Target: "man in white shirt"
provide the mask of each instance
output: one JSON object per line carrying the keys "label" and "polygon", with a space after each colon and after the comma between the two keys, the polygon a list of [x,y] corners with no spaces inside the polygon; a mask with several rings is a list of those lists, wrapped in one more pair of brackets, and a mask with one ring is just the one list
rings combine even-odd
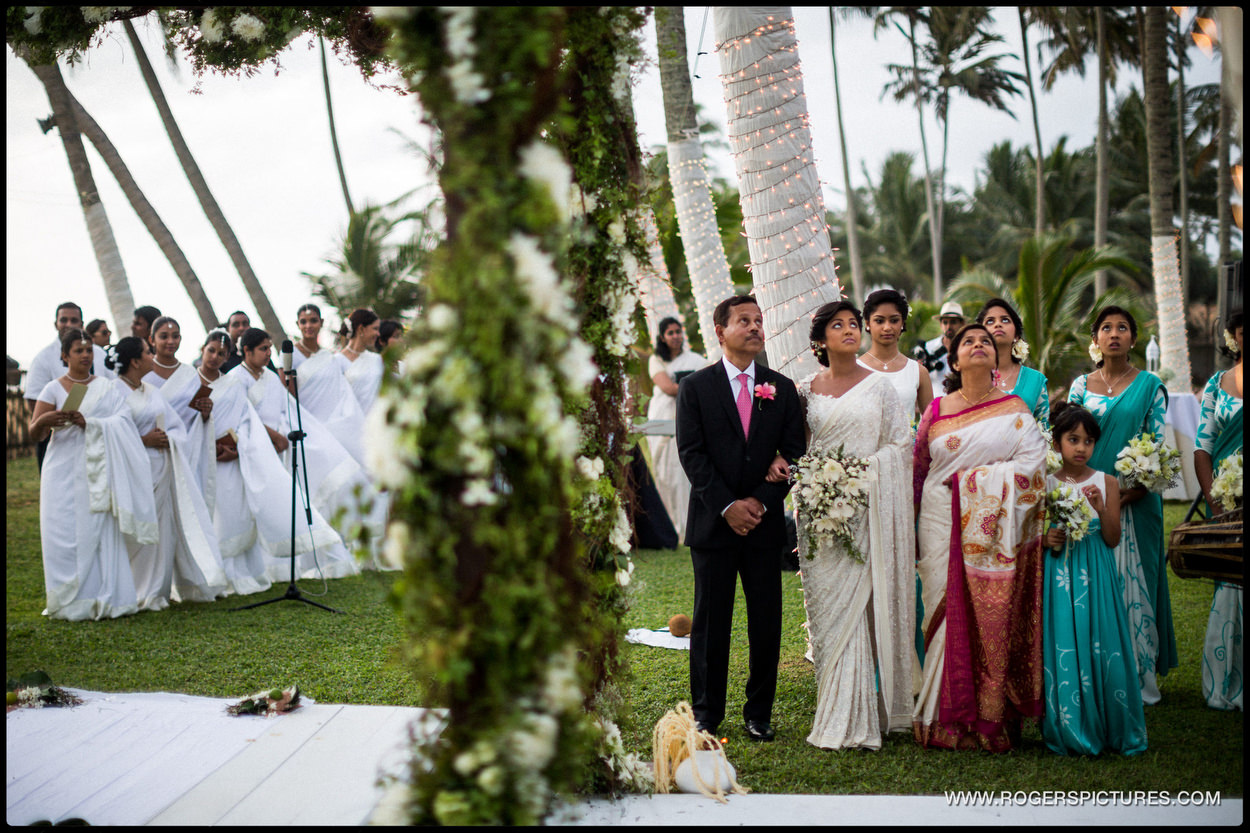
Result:
{"label": "man in white shirt", "polygon": [[951,341],[956,333],[963,325],[965,320],[961,305],[955,302],[946,302],[940,309],[937,317],[942,328],[942,334],[924,343],[926,356],[924,362],[928,367],[935,397],[945,394],[942,384],[949,372],[949,356],[951,348]]}
{"label": "man in white shirt", "polygon": [[[55,323],[57,337],[54,342],[41,350],[31,362],[27,373],[24,396],[33,409],[35,400],[49,382],[64,375],[66,369],[61,357],[61,339],[71,329],[83,329],[82,309],[74,302],[66,302],[57,307]],[[94,355],[92,373],[110,379],[116,378],[116,374],[105,366],[106,357],[102,348],[93,345]],[[37,459],[40,469],[48,443],[46,439],[37,445]]]}

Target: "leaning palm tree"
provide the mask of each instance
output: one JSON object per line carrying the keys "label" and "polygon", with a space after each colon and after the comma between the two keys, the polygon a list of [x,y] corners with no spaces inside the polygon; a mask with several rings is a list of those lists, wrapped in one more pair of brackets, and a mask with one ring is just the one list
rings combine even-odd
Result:
{"label": "leaning palm tree", "polygon": [[125,19],[123,25],[134,52],[145,83],[156,105],[163,125],[173,145],[180,163],[210,223],[218,235],[241,278],[245,288],[266,330],[278,341],[285,339],[285,332],[278,317],[245,255],[239,241],[225,218],[193,156],[174,118],[151,64],[130,20]]}
{"label": "leaning palm tree", "polygon": [[133,208],[167,259],[189,295],[207,332],[214,329],[220,320],[215,313],[202,285],[184,253],[169,230],[136,182],[113,144],[103,130],[71,93],[70,102],[80,131],[90,140],[116,180]]}
{"label": "leaning palm tree", "polygon": [[[1011,282],[988,270],[970,270],[960,275],[951,287],[951,297],[976,305],[992,297],[1006,298],[1014,302],[1023,322],[1023,337],[1030,346],[1030,363],[1051,380],[1060,383],[1072,378],[1076,369],[1088,360],[1085,349],[1093,311],[1088,304],[1088,291],[1096,271],[1110,269],[1133,273],[1137,266],[1115,247],[1092,248],[1072,251],[1072,238],[1053,233],[1027,239],[1021,248],[1016,278]],[[1149,310],[1130,292],[1118,288],[1103,302],[1119,302],[1144,321],[1149,319]]]}
{"label": "leaning palm tree", "polygon": [[130,320],[134,309],[134,302],[119,250],[97,189],[73,109],[72,98],[57,63],[42,64],[32,63],[27,50],[22,47],[14,47],[14,52],[27,63],[44,86],[53,110],[51,121],[57,128],[65,150],[104,285],[111,316],[116,323]]}

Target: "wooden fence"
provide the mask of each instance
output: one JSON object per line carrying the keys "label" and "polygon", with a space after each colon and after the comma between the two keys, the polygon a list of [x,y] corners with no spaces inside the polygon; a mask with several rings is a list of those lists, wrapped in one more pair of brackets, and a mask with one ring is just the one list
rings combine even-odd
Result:
{"label": "wooden fence", "polygon": [[22,391],[16,386],[6,386],[6,462],[33,455],[35,451],[35,443],[30,439],[29,424],[32,407],[24,398]]}

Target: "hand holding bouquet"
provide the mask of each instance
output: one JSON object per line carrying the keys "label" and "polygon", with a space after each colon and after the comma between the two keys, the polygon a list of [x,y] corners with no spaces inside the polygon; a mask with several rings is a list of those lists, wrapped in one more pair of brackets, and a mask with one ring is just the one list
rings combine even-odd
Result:
{"label": "hand holding bouquet", "polygon": [[1129,445],[1119,452],[1114,470],[1123,478],[1124,484],[1129,488],[1140,486],[1152,492],[1161,493],[1176,484],[1181,471],[1180,452],[1164,443],[1162,439],[1148,432],[1130,440]]}
{"label": "hand holding bouquet", "polygon": [[864,556],[855,545],[852,533],[852,522],[859,511],[867,506],[869,482],[872,478],[867,460],[845,454],[843,445],[832,451],[810,453],[801,458],[794,470],[796,487],[792,493],[796,511],[801,514],[805,522],[809,546],[807,557],[812,558],[819,543],[832,538],[843,546],[850,557],[860,563],[864,562]]}
{"label": "hand holding bouquet", "polygon": [[1048,513],[1051,519],[1067,538],[1073,541],[1080,541],[1088,534],[1090,522],[1097,516],[1083,492],[1070,484],[1061,484],[1046,495]]}

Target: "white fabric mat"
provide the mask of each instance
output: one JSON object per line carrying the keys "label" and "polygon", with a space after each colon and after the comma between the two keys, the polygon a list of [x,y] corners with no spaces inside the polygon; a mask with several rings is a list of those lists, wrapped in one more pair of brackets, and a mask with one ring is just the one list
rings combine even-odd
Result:
{"label": "white fabric mat", "polygon": [[408,725],[427,712],[420,708],[307,704],[291,713],[271,718],[226,715],[224,708],[242,698],[222,699],[167,693],[103,693],[68,689],[86,701],[75,708],[17,709],[6,716],[6,820],[11,826],[79,817],[94,825],[273,823],[359,824],[366,821],[382,795],[378,776],[403,776]]}
{"label": "white fabric mat", "polygon": [[627,632],[626,641],[656,647],[681,650],[690,650],[690,637],[677,637],[672,635],[667,626],[653,630],[640,628],[631,629]]}

